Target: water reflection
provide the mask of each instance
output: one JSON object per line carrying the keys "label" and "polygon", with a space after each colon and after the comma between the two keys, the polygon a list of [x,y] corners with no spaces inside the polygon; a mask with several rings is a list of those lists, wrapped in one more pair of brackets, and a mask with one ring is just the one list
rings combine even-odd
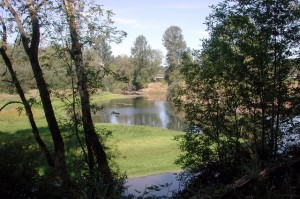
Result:
{"label": "water reflection", "polygon": [[[183,183],[179,180],[178,175],[181,173],[177,173],[167,172],[169,173],[165,173],[147,176],[144,177],[134,178],[127,179],[125,186],[128,187],[126,192],[125,195],[131,195],[135,197],[136,198],[140,197],[141,198],[153,198],[160,197],[167,198],[171,197],[174,192],[177,192],[183,189]],[[151,189],[151,187],[158,187],[158,189]]]}
{"label": "water reflection", "polygon": [[94,122],[100,122],[118,124],[139,125],[143,125],[155,127],[166,128],[176,130],[183,130],[183,123],[177,114],[175,109],[171,103],[163,100],[154,101],[150,101],[142,97],[135,98],[131,98],[111,100],[109,103],[103,104],[105,108],[102,110],[97,112],[93,117]]}

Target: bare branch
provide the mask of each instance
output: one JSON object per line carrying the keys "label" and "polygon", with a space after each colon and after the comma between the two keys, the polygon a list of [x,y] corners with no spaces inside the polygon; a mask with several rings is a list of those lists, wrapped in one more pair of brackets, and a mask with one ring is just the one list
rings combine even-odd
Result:
{"label": "bare branch", "polygon": [[0,81],[6,82],[12,84],[14,84],[14,82],[9,80],[2,80]]}
{"label": "bare branch", "polygon": [[7,67],[6,67],[4,72],[3,72],[1,76],[4,77],[6,75],[7,71]]}
{"label": "bare branch", "polygon": [[20,104],[24,104],[22,102],[18,101],[12,101],[8,102],[5,104],[0,108],[0,112],[7,106],[11,104],[17,103]]}

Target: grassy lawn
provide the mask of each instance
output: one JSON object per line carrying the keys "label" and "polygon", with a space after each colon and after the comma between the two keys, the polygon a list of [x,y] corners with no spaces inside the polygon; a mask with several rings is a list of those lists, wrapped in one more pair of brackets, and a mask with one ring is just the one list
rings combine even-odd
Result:
{"label": "grassy lawn", "polygon": [[[121,170],[125,172],[130,177],[135,177],[171,171],[181,170],[179,166],[174,164],[174,162],[180,152],[176,142],[172,139],[176,136],[182,133],[165,129],[142,126],[114,125],[102,123],[100,124],[96,124],[96,129],[104,129],[112,131],[112,135],[108,140],[106,144],[111,148],[112,152],[115,157],[115,161]],[[32,135],[29,123],[24,110],[20,115],[16,109],[21,104],[11,104],[0,112],[0,141],[6,138],[16,138],[21,139],[32,136]],[[37,124],[41,131],[42,136],[48,143],[52,141],[48,131],[42,108],[36,106],[33,110]],[[93,102],[98,103],[104,102],[113,99],[124,97],[123,95],[105,93],[100,95],[92,96]],[[7,102],[13,100],[18,100],[18,96],[8,95],[2,95],[0,98],[0,107]],[[53,103],[58,112],[57,117],[63,115],[61,110],[62,104],[59,100],[55,100]]]}
{"label": "grassy lawn", "polygon": [[146,175],[172,171],[180,170],[180,166],[173,164],[180,152],[176,142],[172,139],[176,136],[182,133],[165,129],[142,126],[117,125],[100,123],[95,126],[98,128],[104,128],[113,132],[112,135],[107,144],[113,149],[113,152],[116,156],[116,161],[121,170],[125,171],[129,177],[145,176]]}

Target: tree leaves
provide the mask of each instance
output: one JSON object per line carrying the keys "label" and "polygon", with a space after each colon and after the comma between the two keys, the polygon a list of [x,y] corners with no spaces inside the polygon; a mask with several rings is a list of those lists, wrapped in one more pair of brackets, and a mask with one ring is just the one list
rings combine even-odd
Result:
{"label": "tree leaves", "polygon": [[[294,116],[288,114],[290,108],[285,105],[291,103],[290,83],[294,81],[290,78],[297,66],[299,43],[295,38],[299,37],[300,32],[298,20],[299,16],[299,1],[294,1],[260,0],[256,1],[225,1],[211,8],[213,9],[206,22],[211,37],[203,41],[203,48],[200,53],[195,53],[193,58],[185,54],[180,69],[186,83],[181,86],[181,92],[175,96],[174,102],[186,112],[186,119],[190,124],[191,128],[199,128],[210,142],[206,142],[211,146],[211,155],[221,161],[225,158],[234,158],[245,144],[250,153],[258,153],[263,160],[277,153],[278,145],[280,138],[280,125],[286,118]],[[182,148],[186,153],[178,159],[187,168],[196,167],[190,163],[195,161],[198,166],[204,164],[208,153],[203,153],[197,149],[208,149],[198,137],[199,135],[190,129],[185,137],[180,139]]]}

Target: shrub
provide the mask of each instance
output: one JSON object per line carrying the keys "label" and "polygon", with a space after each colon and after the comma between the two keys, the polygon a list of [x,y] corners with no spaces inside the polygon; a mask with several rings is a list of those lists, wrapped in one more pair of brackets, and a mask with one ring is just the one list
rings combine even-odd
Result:
{"label": "shrub", "polygon": [[0,193],[1,197],[8,198],[30,198],[34,194],[36,182],[38,181],[39,177],[37,168],[38,158],[40,154],[38,149],[30,144],[28,140],[9,140],[9,141],[1,143],[0,148]]}

